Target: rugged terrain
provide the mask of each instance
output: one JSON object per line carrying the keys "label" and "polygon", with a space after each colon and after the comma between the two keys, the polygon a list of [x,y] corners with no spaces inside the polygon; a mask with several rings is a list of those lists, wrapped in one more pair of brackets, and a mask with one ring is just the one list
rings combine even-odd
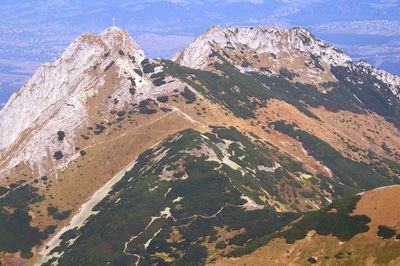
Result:
{"label": "rugged terrain", "polygon": [[320,40],[302,28],[285,29],[269,27],[223,29],[214,26],[171,60],[147,59],[140,47],[121,29],[113,27],[98,35],[84,34],[68,47],[60,59],[42,66],[21,90],[12,97],[0,113],[0,240],[1,262],[6,265],[65,265],[232,264],[327,264],[399,264],[400,216],[395,210],[400,180],[400,77],[375,68],[364,62],[356,62],[335,47]]}

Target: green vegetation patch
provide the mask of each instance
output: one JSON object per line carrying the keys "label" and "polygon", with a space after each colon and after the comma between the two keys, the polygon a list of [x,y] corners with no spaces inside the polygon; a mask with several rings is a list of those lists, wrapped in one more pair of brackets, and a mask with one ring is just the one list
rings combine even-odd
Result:
{"label": "green vegetation patch", "polygon": [[50,234],[54,232],[54,227],[52,226],[48,228],[44,231],[40,231],[38,227],[32,227],[30,223],[32,218],[28,213],[28,205],[42,200],[42,197],[37,193],[37,189],[29,185],[22,185],[13,190],[9,191],[4,197],[0,199],[0,252],[14,253],[20,251],[23,258],[29,258],[32,256],[31,249],[38,244]]}
{"label": "green vegetation patch", "polygon": [[9,188],[5,187],[1,187],[0,185],[0,196],[1,196],[8,192],[9,190]]}
{"label": "green vegetation patch", "polygon": [[165,78],[165,74],[162,72],[157,72],[159,73],[155,73],[151,75],[152,80],[153,84],[154,85],[158,87],[163,85],[166,84]]}
{"label": "green vegetation patch", "polygon": [[140,102],[137,108],[138,108],[139,113],[143,114],[147,114],[149,115],[157,113],[157,110],[152,108],[152,106],[158,105],[157,104],[154,100],[150,99],[147,99]]}
{"label": "green vegetation patch", "polygon": [[160,96],[156,98],[158,102],[167,103],[169,99],[169,97],[167,96]]}
{"label": "green vegetation patch", "polygon": [[230,142],[228,147],[226,156],[235,163],[245,170],[240,173],[228,167],[221,168],[226,171],[234,184],[242,186],[242,192],[248,196],[254,199],[257,204],[265,204],[259,199],[266,196],[262,189],[268,192],[268,194],[280,202],[292,205],[297,209],[297,205],[301,199],[300,195],[315,199],[324,198],[318,186],[318,181],[315,177],[311,180],[317,180],[311,187],[299,182],[297,178],[302,174],[307,174],[312,175],[306,171],[301,163],[294,160],[286,155],[281,153],[273,147],[266,143],[261,142],[253,143],[248,136],[246,136],[233,127],[228,128],[222,127],[213,127],[212,132],[206,135],[210,140],[219,145]]}
{"label": "green vegetation patch", "polygon": [[135,88],[136,87],[136,83],[134,78],[132,77],[128,77],[128,79],[131,83],[132,87]]}
{"label": "green vegetation patch", "polygon": [[129,87],[129,92],[132,96],[133,95],[136,93],[136,89],[132,87],[130,89]]}
{"label": "green vegetation patch", "polygon": [[141,62],[141,65],[144,73],[149,74],[149,73],[153,73],[155,70],[155,69],[158,65],[150,61],[151,60],[147,58],[145,59]]}
{"label": "green vegetation patch", "polygon": [[186,85],[184,89],[180,94],[187,100],[187,103],[194,103],[192,102],[196,101],[196,97],[195,93],[193,93]]}
{"label": "green vegetation patch", "polygon": [[[287,77],[281,75],[268,77],[257,73],[242,73],[229,63],[215,64],[214,67],[224,75],[218,75],[211,72],[196,70],[177,65],[169,61],[163,61],[165,66],[164,71],[168,74],[181,79],[189,84],[198,91],[211,100],[226,107],[239,117],[244,118],[255,118],[255,110],[259,107],[265,107],[267,100],[276,98],[290,103],[296,106],[301,111],[312,118],[319,119],[307,109],[308,104],[315,107],[325,103],[317,99],[323,99],[324,95],[318,91],[314,86],[297,83],[293,83],[288,81]],[[285,75],[289,73],[284,72]],[[197,82],[200,82],[200,86]]]}
{"label": "green vegetation patch", "polygon": [[[215,245],[221,251],[228,246],[238,246],[229,256],[238,256],[249,253],[276,237],[285,237],[289,242],[303,238],[310,229],[324,235],[331,234],[343,240],[349,239],[358,233],[368,230],[369,217],[350,215],[359,197],[336,202],[319,211],[307,213],[280,213],[260,199],[262,187],[277,200],[284,200],[283,196],[287,192],[281,189],[285,183],[292,195],[294,190],[301,191],[309,197],[323,196],[316,192],[306,191],[294,177],[298,172],[305,173],[302,165],[281,154],[272,147],[260,141],[255,143],[235,128],[212,127],[212,131],[206,134],[189,129],[172,136],[159,145],[142,153],[136,163],[112,189],[110,193],[92,210],[98,213],[90,217],[83,227],[62,235],[62,243],[52,252],[65,252],[59,261],[59,265],[104,265],[109,264],[128,265],[135,264],[139,255],[141,265],[168,264],[165,260],[155,255],[164,252],[174,261],[170,264],[186,265],[191,263],[203,265],[208,255],[206,245]],[[240,232],[221,243],[217,228],[223,228],[229,232],[233,231]],[[244,208],[248,197],[261,207],[251,210]],[[259,165],[276,170],[259,170]],[[77,238],[75,242],[69,247],[69,240]],[[227,160],[234,162],[238,166],[232,167]],[[173,235],[180,237],[171,241]],[[274,168],[278,160],[280,167]]]}
{"label": "green vegetation patch", "polygon": [[[224,65],[223,71],[228,75],[220,76],[211,72],[196,70],[181,66],[170,61],[163,61],[164,65],[164,72],[169,75],[179,78],[187,83],[194,88],[204,96],[228,108],[236,115],[243,118],[255,118],[254,113],[253,113],[259,102],[255,100],[254,96],[260,99],[266,99],[266,88],[259,82],[247,75],[245,75],[236,70],[232,65]],[[200,85],[193,81],[199,81],[201,85]]]}
{"label": "green vegetation patch", "polygon": [[56,151],[53,156],[56,160],[61,160],[64,156],[62,151]]}
{"label": "green vegetation patch", "polygon": [[331,71],[339,82],[332,84],[334,88],[330,94],[337,99],[341,99],[341,96],[346,96],[357,100],[356,105],[374,112],[384,117],[393,123],[398,127],[400,126],[400,100],[394,95],[386,84],[377,78],[357,67],[349,68],[338,66],[332,66]]}
{"label": "green vegetation patch", "polygon": [[[241,206],[247,202],[241,196],[249,191],[240,191],[241,183],[245,184],[249,176],[241,178],[240,172],[209,158],[208,153],[201,153],[201,149],[219,150],[217,144],[226,138],[247,141],[247,137],[243,136],[236,130],[218,128],[209,138],[194,130],[185,130],[166,140],[163,144],[140,155],[135,165],[113,188],[107,197],[93,209],[98,213],[87,221],[84,226],[71,234],[64,236],[61,245],[52,252],[64,251],[65,255],[58,261],[62,265],[98,265],[122,263],[133,264],[137,261],[137,255],[141,257],[140,263],[144,265],[163,264],[167,262],[153,255],[157,253],[168,253],[176,265],[198,265],[203,265],[208,255],[204,243],[210,241],[217,241],[218,235],[216,227],[227,227],[231,230],[245,229],[243,233],[229,240],[227,244],[244,245],[249,241],[279,230],[300,215],[292,213],[286,214],[277,213],[273,208],[267,206],[261,210],[247,211]],[[180,232],[182,241],[169,242],[173,227]],[[165,175],[165,171],[170,171],[169,181],[159,178]],[[66,243],[77,236],[79,236],[71,247]],[[262,152],[258,151],[260,157]],[[166,214],[161,216],[161,212]]]}
{"label": "green vegetation patch", "polygon": [[335,88],[324,93],[321,92],[311,85],[291,81],[295,74],[285,69],[281,69],[279,74],[270,76],[255,72],[247,73],[242,73],[216,53],[224,63],[212,66],[221,74],[184,67],[169,61],[163,60],[164,73],[179,78],[186,82],[206,97],[226,107],[236,115],[242,118],[255,118],[255,110],[259,107],[264,107],[268,99],[278,99],[292,104],[305,114],[315,119],[320,119],[309,111],[307,107],[318,107],[322,106],[331,111],[345,110],[357,113],[363,113],[367,110],[375,112],[384,117],[398,126],[400,125],[400,102],[384,83],[356,68],[352,70],[341,67],[332,67],[331,70],[337,79],[337,83],[329,82],[324,85]]}
{"label": "green vegetation patch", "polygon": [[65,132],[63,131],[58,131],[57,133],[58,139],[59,141],[63,141],[65,137]]}
{"label": "green vegetation patch", "polygon": [[361,189],[371,189],[382,186],[394,184],[394,181],[390,180],[375,170],[375,165],[354,161],[341,155],[341,153],[337,151],[327,143],[305,131],[298,129],[295,124],[286,124],[282,121],[273,122],[275,129],[300,141],[309,154],[329,167],[342,183],[350,187]]}
{"label": "green vegetation patch", "polygon": [[382,238],[385,239],[389,239],[396,235],[396,231],[395,230],[388,227],[384,225],[379,225],[378,228],[377,235]]}
{"label": "green vegetation patch", "polygon": [[279,72],[281,76],[282,76],[290,80],[293,80],[297,75],[294,73],[285,68],[281,68]]}
{"label": "green vegetation patch", "polygon": [[371,221],[370,218],[364,215],[351,215],[351,214],[360,198],[360,196],[355,196],[349,198],[339,199],[327,207],[317,211],[305,213],[302,218],[289,226],[289,228],[279,232],[266,234],[252,241],[244,247],[241,247],[229,253],[228,256],[239,257],[254,251],[259,247],[268,243],[273,239],[283,237],[289,243],[293,243],[297,240],[304,239],[309,231],[314,230],[321,235],[332,235],[343,241],[347,241],[356,235],[362,233],[366,232],[370,229],[367,224]]}
{"label": "green vegetation patch", "polygon": [[71,213],[71,210],[67,210],[67,211],[60,212],[57,207],[51,206],[50,205],[47,209],[49,215],[55,219],[58,220],[63,220],[69,217]]}
{"label": "green vegetation patch", "polygon": [[327,207],[315,212],[311,212],[307,214],[299,221],[293,224],[291,228],[277,235],[284,237],[288,243],[293,243],[297,240],[303,239],[309,231],[314,230],[321,235],[331,235],[335,236],[342,241],[348,241],[357,234],[366,232],[370,229],[367,224],[371,221],[370,218],[364,215],[350,215],[352,211],[361,197],[359,196],[348,198],[340,199],[333,203]]}
{"label": "green vegetation patch", "polygon": [[99,135],[103,133],[106,129],[106,127],[104,125],[100,124],[96,124],[95,126],[94,133],[95,135]]}

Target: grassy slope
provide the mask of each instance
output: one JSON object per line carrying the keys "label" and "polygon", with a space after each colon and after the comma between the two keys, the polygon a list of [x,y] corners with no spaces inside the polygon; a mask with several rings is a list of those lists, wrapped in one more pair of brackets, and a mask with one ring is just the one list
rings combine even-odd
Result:
{"label": "grassy slope", "polygon": [[[207,136],[193,130],[186,130],[166,141],[163,145],[145,152],[138,159],[136,164],[113,189],[111,193],[94,209],[100,213],[91,217],[82,228],[64,233],[62,245],[55,250],[65,252],[60,261],[60,265],[102,265],[109,262],[115,265],[124,265],[136,262],[137,256],[141,256],[140,263],[144,265],[155,263],[170,263],[181,265],[205,263],[211,251],[219,250],[219,254],[239,255],[248,253],[275,237],[284,236],[290,241],[303,238],[308,231],[314,229],[323,235],[332,233],[341,239],[346,240],[368,229],[365,225],[369,220],[364,216],[348,217],[358,198],[353,198],[333,204],[322,210],[305,214],[301,220],[293,224],[289,230],[277,233],[301,215],[294,213],[278,213],[266,203],[262,209],[247,210],[242,207],[246,202],[244,195],[255,201],[259,199],[255,191],[261,183],[253,183],[251,175],[246,174],[245,167],[251,167],[264,154],[270,154],[274,151],[263,150],[233,128],[216,127]],[[217,160],[225,154],[212,151],[224,151],[222,143],[230,143],[231,149],[244,150],[245,157],[238,161],[244,174],[228,165]],[[77,240],[68,248],[68,241],[78,236]],[[222,241],[218,239],[231,232],[231,236]],[[330,212],[334,207],[338,212]],[[169,177],[168,181],[160,177]]]}
{"label": "grassy slope", "polygon": [[293,105],[310,117],[319,119],[308,110],[307,106],[317,107],[322,106],[330,109],[351,111],[357,113],[363,113],[367,111],[372,111],[384,117],[399,127],[400,107],[400,101],[395,97],[384,83],[372,77],[357,69],[352,70],[332,67],[331,71],[337,79],[338,83],[328,83],[335,88],[324,94],[311,85],[291,82],[287,74],[283,73],[275,76],[269,76],[256,73],[242,73],[229,63],[223,60],[224,64],[214,64],[215,69],[222,74],[218,75],[212,72],[192,69],[178,65],[170,61],[164,61],[165,73],[181,79],[187,82],[206,97],[229,108],[234,114],[242,118],[255,118],[254,113],[257,106],[263,106],[267,100],[273,98],[285,101]]}

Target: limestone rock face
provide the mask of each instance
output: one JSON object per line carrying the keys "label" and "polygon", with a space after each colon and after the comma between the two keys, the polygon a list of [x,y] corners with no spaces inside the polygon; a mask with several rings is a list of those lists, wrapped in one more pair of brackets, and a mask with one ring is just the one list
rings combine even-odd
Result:
{"label": "limestone rock face", "polygon": [[200,36],[184,50],[179,52],[174,56],[173,60],[181,65],[192,68],[206,70],[216,61],[226,60],[234,65],[242,72],[259,72],[265,74],[279,74],[281,69],[286,69],[298,75],[302,83],[319,84],[329,81],[337,82],[331,71],[331,67],[358,68],[386,83],[396,97],[400,98],[400,76],[395,75],[374,67],[363,61],[356,63],[347,55],[332,45],[318,39],[307,30],[303,28],[297,28],[285,29],[277,27],[261,27],[229,28],[223,29],[215,25]]}
{"label": "limestone rock face", "polygon": [[[126,32],[114,26],[95,36],[89,33],[84,33],[70,45],[59,59],[52,63],[47,63],[41,66],[29,81],[17,92],[11,98],[6,105],[0,112],[0,155],[8,156],[13,149],[13,158],[2,162],[2,171],[21,162],[28,162],[38,168],[43,168],[42,162],[47,155],[52,155],[56,149],[61,149],[68,155],[74,154],[75,133],[78,127],[83,126],[89,122],[90,118],[89,111],[91,107],[87,103],[88,98],[97,95],[105,84],[105,78],[110,67],[116,67],[116,80],[124,75],[138,76],[132,70],[140,67],[140,63],[144,58],[144,52],[129,36]],[[121,94],[118,90],[130,85],[126,78],[121,80],[121,87],[115,86],[114,94]],[[54,138],[58,131],[63,131],[67,137],[61,144]],[[124,101],[119,101],[120,106]]]}
{"label": "limestone rock face", "polygon": [[276,27],[229,28],[225,29],[218,27],[213,27],[204,34],[199,37],[186,49],[174,57],[181,65],[200,69],[205,67],[207,63],[207,58],[212,52],[218,48],[236,49],[238,47],[244,46],[251,50],[258,55],[263,54],[272,54],[278,57],[282,54],[288,53],[294,56],[299,53],[305,53],[320,57],[325,61],[335,65],[344,65],[352,59],[333,46],[315,38],[310,32],[302,28],[285,29]]}

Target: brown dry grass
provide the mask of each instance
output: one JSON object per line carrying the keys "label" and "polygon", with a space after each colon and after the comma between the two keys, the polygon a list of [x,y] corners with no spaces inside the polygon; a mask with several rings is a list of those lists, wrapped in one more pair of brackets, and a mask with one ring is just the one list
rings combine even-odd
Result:
{"label": "brown dry grass", "polygon": [[375,189],[368,192],[364,194],[359,202],[358,202],[356,210],[354,211],[354,215],[361,215],[363,214],[371,217],[371,221],[369,225],[371,229],[367,234],[376,235],[377,225],[385,225],[400,230],[400,185],[396,185],[398,186],[393,186]]}
{"label": "brown dry grass", "polygon": [[[282,101],[272,100],[268,102],[268,107],[257,111],[257,120],[246,120],[236,117],[224,107],[214,104],[198,94],[198,100],[192,104],[187,104],[180,95],[175,103],[174,97],[170,97],[169,105],[179,108],[181,112],[164,113],[160,112],[151,116],[136,114],[112,126],[107,126],[106,132],[97,136],[91,133],[90,140],[79,139],[76,145],[87,152],[86,156],[77,158],[67,164],[66,168],[49,175],[51,182],[47,188],[41,181],[39,185],[40,191],[45,197],[45,201],[32,205],[33,224],[43,229],[52,224],[57,224],[59,228],[67,224],[69,220],[57,221],[47,216],[47,207],[51,204],[62,210],[73,210],[72,216],[89,197],[130,161],[148,148],[170,135],[186,128],[195,128],[203,132],[210,130],[207,125],[235,126],[247,135],[251,132],[282,151],[302,162],[311,173],[324,172],[327,176],[331,175],[324,166],[306,153],[299,142],[272,129],[265,130],[262,126],[266,126],[270,121],[283,120],[295,122],[304,130],[308,131],[327,142],[347,156],[358,159],[363,161],[363,156],[350,150],[344,143],[343,139],[355,146],[364,149],[373,148],[379,155],[393,159],[380,146],[383,141],[395,152],[400,152],[400,134],[397,129],[380,117],[372,114],[358,115],[347,112],[329,112],[322,108],[309,109],[315,114],[320,117],[323,122],[307,117],[293,106]],[[95,97],[88,99],[89,121],[93,124],[116,118],[107,111],[107,100],[119,82],[114,65],[105,77],[105,86]],[[272,264],[285,256],[285,249],[290,248],[280,240],[275,240],[276,245],[271,246],[273,257],[268,257]],[[22,164],[12,172],[10,181],[21,179],[21,173],[25,173],[28,181],[30,176],[35,176],[35,171],[28,165]],[[312,235],[304,241],[315,238],[312,243],[326,241],[335,247],[339,245],[335,239],[322,238]],[[262,252],[253,258],[249,258],[251,263],[262,263],[266,258]],[[82,128],[76,135],[87,134],[88,130]],[[48,164],[49,170],[54,166],[50,158]],[[193,123],[185,115],[189,116],[199,123]],[[289,263],[294,258],[289,256],[285,263]],[[291,209],[287,206],[281,206],[282,209]],[[299,261],[304,261],[304,256],[300,256]],[[297,241],[306,245],[308,242]],[[293,250],[294,254],[301,251]],[[311,254],[314,250],[304,254]],[[301,243],[298,248],[302,250]],[[297,244],[292,248],[296,249]]]}
{"label": "brown dry grass", "polygon": [[[309,108],[311,112],[321,118],[321,122],[307,116],[292,105],[279,100],[274,99],[268,101],[267,107],[257,110],[258,119],[266,124],[267,122],[274,121],[283,120],[296,123],[301,129],[307,131],[328,143],[345,156],[356,160],[368,162],[370,161],[366,156],[369,149],[374,150],[378,155],[393,160],[397,160],[392,154],[388,154],[382,147],[383,142],[394,152],[400,152],[400,132],[394,125],[386,121],[381,117],[375,114],[370,113],[364,114],[356,114],[346,111],[331,112],[323,108]],[[354,152],[347,143],[362,150]]]}
{"label": "brown dry grass", "polygon": [[[266,245],[261,247],[252,253],[238,258],[223,258],[209,265],[309,265],[306,260],[312,256],[318,260],[318,265],[399,265],[400,261],[400,242],[393,239],[385,240],[378,238],[376,234],[376,225],[383,224],[399,229],[400,214],[400,210],[397,205],[400,197],[400,186],[392,186],[367,192],[363,195],[356,208],[354,214],[370,216],[371,220],[369,232],[357,235],[347,242],[340,242],[336,237],[318,235],[315,231],[311,231],[304,239],[296,241],[294,244],[289,244],[283,239],[275,239]],[[344,259],[336,259],[334,256],[340,252],[344,253]]]}
{"label": "brown dry grass", "polygon": [[[148,124],[145,123],[140,126],[128,129],[115,136],[111,139],[103,142],[99,141],[96,145],[85,148],[87,155],[80,157],[69,163],[65,169],[58,171],[57,175],[49,189],[45,194],[47,195],[46,200],[31,207],[34,212],[41,211],[41,213],[46,213],[46,209],[49,204],[56,206],[61,210],[71,209],[77,211],[80,205],[85,202],[88,198],[115,174],[141,153],[150,147],[168,136],[186,128],[194,126],[189,122],[174,112],[168,114],[156,122],[151,124],[152,119],[148,119]],[[47,226],[51,221],[45,216],[39,216],[33,221],[40,227]]]}

